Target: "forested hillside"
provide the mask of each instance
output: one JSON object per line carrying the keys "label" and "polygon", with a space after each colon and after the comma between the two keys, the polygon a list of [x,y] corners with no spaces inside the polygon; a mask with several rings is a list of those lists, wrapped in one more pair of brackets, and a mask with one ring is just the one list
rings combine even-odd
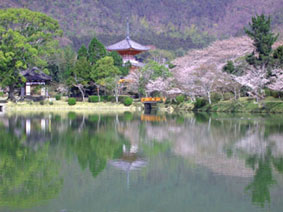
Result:
{"label": "forested hillside", "polygon": [[241,35],[243,32],[243,28],[249,21],[252,15],[259,13],[271,14],[273,18],[273,28],[279,32],[283,25],[283,7],[282,0],[252,0],[248,1],[244,0],[176,0],[110,0],[1,0],[0,4],[0,8],[17,7],[25,7],[37,11],[43,12],[58,20],[66,35],[72,41],[75,47],[79,47],[83,43],[88,43],[91,37],[95,34],[106,45],[116,41],[125,36],[126,17],[129,17],[131,24],[131,34],[134,39],[145,44],[151,44],[156,46],[161,49],[173,50],[181,52],[193,48],[197,48],[205,46],[212,40],[227,37],[231,35]]}

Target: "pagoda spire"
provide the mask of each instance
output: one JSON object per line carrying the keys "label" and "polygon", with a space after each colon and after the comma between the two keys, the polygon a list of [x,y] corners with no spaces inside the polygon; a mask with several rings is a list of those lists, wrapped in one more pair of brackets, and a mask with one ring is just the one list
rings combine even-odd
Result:
{"label": "pagoda spire", "polygon": [[130,40],[130,30],[129,19],[127,16],[127,25],[126,38],[128,40]]}

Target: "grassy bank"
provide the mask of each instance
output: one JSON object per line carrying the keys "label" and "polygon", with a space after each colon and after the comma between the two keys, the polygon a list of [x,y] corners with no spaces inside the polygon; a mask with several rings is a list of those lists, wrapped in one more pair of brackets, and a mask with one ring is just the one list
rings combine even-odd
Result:
{"label": "grassy bank", "polygon": [[200,108],[195,108],[193,103],[183,103],[177,106],[174,106],[175,110],[197,111],[200,112],[229,112],[229,113],[233,112],[246,113],[283,113],[283,101],[279,99],[271,98],[273,97],[269,97],[259,103],[256,102],[252,99],[246,98],[242,98],[236,101],[235,100],[221,101],[214,103],[211,105],[207,104],[204,106]]}
{"label": "grassy bank", "polygon": [[59,101],[53,101],[52,103],[46,102],[20,102],[16,103],[12,102],[8,102],[5,106],[5,111],[8,112],[22,112],[26,111],[37,112],[46,112],[44,111],[57,112],[61,111],[64,112],[72,111],[76,112],[80,111],[99,112],[116,112],[131,111],[142,110],[141,105],[137,104],[134,104],[130,106],[126,106],[123,104],[119,103],[119,104],[108,102],[91,103],[87,102],[77,102],[76,105],[71,106],[65,101],[61,100]]}

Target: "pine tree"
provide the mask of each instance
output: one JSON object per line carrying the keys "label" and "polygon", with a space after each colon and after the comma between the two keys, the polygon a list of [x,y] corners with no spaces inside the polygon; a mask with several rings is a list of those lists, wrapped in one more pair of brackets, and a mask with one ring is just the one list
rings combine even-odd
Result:
{"label": "pine tree", "polygon": [[80,49],[78,51],[77,56],[78,54],[77,58],[79,59],[83,57],[88,58],[88,51],[86,47],[84,46],[86,45],[82,45]]}
{"label": "pine tree", "polygon": [[98,39],[94,37],[90,43],[88,49],[88,60],[91,64],[92,65],[96,64],[97,61],[102,58],[106,56],[107,54],[106,50],[103,44],[97,40]]}
{"label": "pine tree", "polygon": [[278,37],[278,36],[271,32],[271,18],[267,17],[263,14],[259,16],[257,16],[252,18],[252,21],[253,22],[249,23],[249,29],[245,29],[246,34],[254,41],[253,43],[256,49],[257,54],[253,53],[247,57],[247,62],[248,62],[252,65],[256,65],[254,66],[261,65],[259,66],[267,65],[270,59],[270,57],[272,50],[272,46],[276,41]]}

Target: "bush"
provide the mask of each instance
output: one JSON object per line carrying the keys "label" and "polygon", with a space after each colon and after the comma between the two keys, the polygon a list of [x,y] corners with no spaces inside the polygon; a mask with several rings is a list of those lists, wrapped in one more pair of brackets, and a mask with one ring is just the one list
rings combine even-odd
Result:
{"label": "bush", "polygon": [[179,104],[183,103],[185,99],[184,95],[179,95],[176,97],[176,101],[178,105]]}
{"label": "bush", "polygon": [[265,97],[267,97],[271,96],[271,90],[269,89],[264,89]]}
{"label": "bush", "polygon": [[3,97],[4,96],[4,92],[0,92],[0,97]]}
{"label": "bush", "polygon": [[224,96],[224,100],[226,100],[224,101],[232,99],[234,96],[233,94],[229,92],[225,92],[223,96]]}
{"label": "bush", "polygon": [[71,106],[76,104],[76,99],[74,98],[69,98],[68,100],[68,104],[71,105]]}
{"label": "bush", "polygon": [[195,103],[194,104],[194,109],[196,109],[204,107],[208,102],[208,101],[202,98],[197,98]]}
{"label": "bush", "polygon": [[211,95],[211,99],[212,103],[216,103],[220,101],[222,98],[220,94],[216,93],[212,93]]}
{"label": "bush", "polygon": [[123,102],[125,106],[129,106],[133,103],[133,99],[129,97],[125,97],[127,98],[124,98],[124,102]]}
{"label": "bush", "polygon": [[57,101],[61,100],[61,95],[59,94],[55,96],[55,98]]}
{"label": "bush", "polygon": [[118,99],[119,102],[124,103],[125,98],[127,98],[127,96],[119,96]]}
{"label": "bush", "polygon": [[283,96],[283,92],[278,91],[270,90],[270,96],[274,97],[275,98],[281,98]]}
{"label": "bush", "polygon": [[99,102],[99,96],[89,96],[89,100],[88,98],[89,102],[90,102],[94,103]]}
{"label": "bush", "polygon": [[40,100],[40,105],[44,105],[45,104],[43,100],[41,102]]}
{"label": "bush", "polygon": [[115,100],[115,96],[108,96],[107,99],[108,102],[115,102],[116,98]]}
{"label": "bush", "polygon": [[52,100],[50,103],[49,101],[49,105],[53,105],[53,104]]}

